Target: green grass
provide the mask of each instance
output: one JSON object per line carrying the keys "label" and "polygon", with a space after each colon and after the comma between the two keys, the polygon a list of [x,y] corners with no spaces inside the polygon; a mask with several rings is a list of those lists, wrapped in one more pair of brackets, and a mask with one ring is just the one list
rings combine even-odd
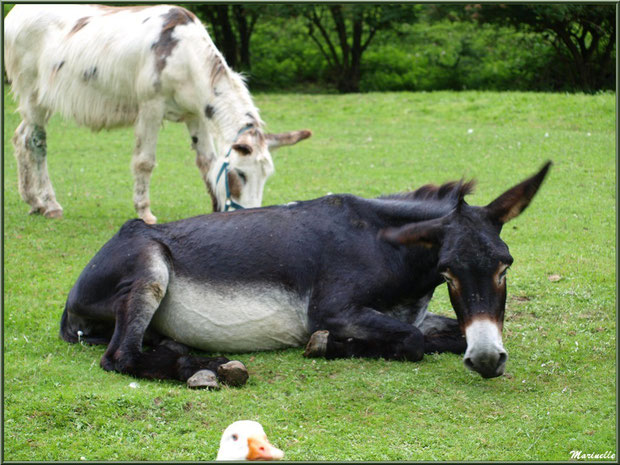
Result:
{"label": "green grass", "polygon": [[[61,221],[30,216],[17,191],[16,167],[10,138],[19,121],[12,98],[5,94],[4,127],[4,459],[24,461],[115,460],[213,460],[222,430],[236,419],[260,420],[272,442],[294,460],[568,460],[573,449],[589,453],[616,452],[616,242],[614,96],[467,92],[355,94],[351,95],[255,95],[255,100],[271,131],[311,128],[313,138],[275,153],[276,174],[266,184],[264,205],[313,198],[331,192],[346,192],[369,197],[411,189],[426,183],[476,177],[480,183],[468,203],[484,204],[537,170],[549,158],[556,164],[527,212],[504,227],[502,235],[516,260],[510,272],[504,342],[510,356],[505,377],[487,380],[464,369],[460,355],[428,355],[420,364],[378,360],[305,360],[300,349],[236,355],[248,367],[251,378],[244,388],[224,388],[218,392],[194,391],[177,382],[138,380],[138,388],[130,389],[131,377],[103,371],[98,364],[105,347],[66,344],[57,335],[66,295],[87,262],[127,219],[134,217],[130,165],[133,137],[130,129],[95,134],[54,116],[48,130],[49,172],[65,215]],[[210,211],[210,203],[194,162],[185,127],[167,122],[160,135],[151,195],[154,213],[162,223]],[[430,310],[447,315],[452,313],[445,288],[437,289]],[[562,276],[556,283],[547,279],[552,273]]]}

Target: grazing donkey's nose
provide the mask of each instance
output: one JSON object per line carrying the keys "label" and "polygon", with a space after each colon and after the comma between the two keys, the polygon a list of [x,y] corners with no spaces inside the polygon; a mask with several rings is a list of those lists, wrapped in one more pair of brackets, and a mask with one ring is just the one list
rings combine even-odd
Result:
{"label": "grazing donkey's nose", "polygon": [[482,354],[476,354],[468,356],[466,355],[464,359],[464,363],[466,367],[478,373],[485,378],[491,378],[499,376],[503,374],[505,370],[505,366],[508,356],[505,350],[494,352],[489,352]]}
{"label": "grazing donkey's nose", "polygon": [[464,358],[464,363],[467,368],[477,372],[485,378],[490,378],[499,376],[503,374],[508,356],[506,351],[503,346],[500,327],[497,322],[491,320],[486,318],[478,318],[465,327],[465,332],[467,343],[467,348]]}

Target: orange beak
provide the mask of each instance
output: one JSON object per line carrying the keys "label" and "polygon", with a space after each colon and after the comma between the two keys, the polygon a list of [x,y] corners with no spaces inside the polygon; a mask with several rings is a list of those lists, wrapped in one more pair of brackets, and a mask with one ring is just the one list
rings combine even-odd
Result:
{"label": "orange beak", "polygon": [[248,442],[249,452],[247,456],[247,460],[279,460],[283,458],[284,454],[280,449],[276,448],[270,444],[266,437],[255,437],[248,437]]}

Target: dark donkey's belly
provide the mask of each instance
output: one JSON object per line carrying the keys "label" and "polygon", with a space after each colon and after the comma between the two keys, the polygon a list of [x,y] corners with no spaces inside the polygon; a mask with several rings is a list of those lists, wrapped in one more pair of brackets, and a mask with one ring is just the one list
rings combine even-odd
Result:
{"label": "dark donkey's belly", "polygon": [[207,351],[236,352],[245,352],[303,346],[308,340],[308,299],[298,295],[272,283],[261,283],[228,285],[220,283],[199,282],[180,276],[171,276],[166,295],[153,318],[152,324],[160,333],[186,345]]}

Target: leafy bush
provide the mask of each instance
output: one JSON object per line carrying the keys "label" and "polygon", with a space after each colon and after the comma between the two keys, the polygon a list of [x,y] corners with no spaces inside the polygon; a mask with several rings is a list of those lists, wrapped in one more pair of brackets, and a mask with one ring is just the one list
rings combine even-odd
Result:
{"label": "leafy bush", "polygon": [[[517,31],[510,27],[443,20],[439,21],[423,21],[413,24],[400,24],[395,30],[380,33],[363,56],[360,87],[363,92],[378,91],[493,90],[567,90],[564,79],[566,64],[556,62],[553,48],[537,33]],[[252,67],[250,82],[253,89],[276,91],[307,90],[312,89],[333,90],[327,65],[323,57],[309,38],[302,19],[287,17],[260,21],[252,38]]]}
{"label": "leafy bush", "polygon": [[443,21],[435,23],[420,23],[413,25],[403,25],[400,30],[384,35],[365,57],[361,87],[363,91],[398,90],[460,90],[465,89],[518,90],[535,90],[554,88],[553,74],[549,72],[549,63],[553,51],[539,35],[516,32],[510,28],[480,26],[465,22],[455,23]]}
{"label": "leafy bush", "polygon": [[252,37],[251,51],[252,55],[252,69],[250,75],[250,82],[253,89],[257,89],[274,91],[298,89],[309,83],[325,85],[327,71],[325,62],[317,49],[310,43],[303,23],[300,19],[290,18],[270,18],[272,20],[259,22]]}

